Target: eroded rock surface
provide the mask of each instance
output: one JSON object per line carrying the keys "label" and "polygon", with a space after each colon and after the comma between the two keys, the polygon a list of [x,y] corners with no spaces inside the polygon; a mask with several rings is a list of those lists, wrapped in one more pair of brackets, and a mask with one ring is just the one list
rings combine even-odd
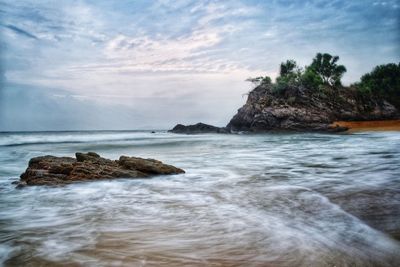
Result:
{"label": "eroded rock surface", "polygon": [[395,119],[399,118],[399,112],[393,105],[382,99],[377,99],[370,97],[364,97],[348,89],[338,90],[334,90],[323,92],[316,92],[303,87],[289,87],[279,92],[275,92],[272,85],[260,85],[250,92],[246,104],[238,110],[237,114],[230,121],[226,128],[229,132],[261,132],[275,130],[306,131],[343,131],[348,129],[345,127],[336,127],[331,125],[335,121],[353,121],[386,120]]}
{"label": "eroded rock surface", "polygon": [[160,161],[152,159],[146,159],[135,157],[122,156],[117,160],[112,160],[104,158],[92,151],[87,153],[76,153],[76,158],[68,157],[56,157],[50,155],[32,158],[29,162],[28,167],[25,172],[21,174],[20,179],[19,186],[30,185],[51,185],[66,184],[79,181],[119,178],[143,178],[156,175],[167,175],[184,173],[184,170],[173,166],[165,164]]}
{"label": "eroded rock surface", "polygon": [[217,127],[202,123],[187,126],[179,124],[168,132],[188,134],[209,133],[227,133],[250,132],[256,133],[272,131],[307,131],[330,132],[339,132],[348,130],[350,128],[337,125],[333,122],[340,121],[371,121],[398,120],[400,116],[399,110],[385,99],[374,96],[363,95],[349,88],[339,88],[322,91],[314,90],[300,86],[289,86],[279,91],[271,84],[264,84],[258,86],[249,93],[247,101],[238,111],[229,122],[226,127]]}

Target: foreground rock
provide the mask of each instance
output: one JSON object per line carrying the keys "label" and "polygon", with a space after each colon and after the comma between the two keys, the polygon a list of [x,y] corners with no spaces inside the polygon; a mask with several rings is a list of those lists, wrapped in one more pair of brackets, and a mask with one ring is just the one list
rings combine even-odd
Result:
{"label": "foreground rock", "polygon": [[250,92],[246,103],[231,120],[227,126],[227,130],[231,132],[262,132],[274,130],[307,131],[343,131],[348,129],[345,127],[337,126],[331,123],[338,121],[353,121],[386,120],[395,119],[399,118],[399,112],[393,105],[382,99],[376,99],[369,97],[364,97],[348,89],[323,92],[316,92],[303,87],[297,86],[289,87],[279,92],[274,91],[273,85],[260,85]]}
{"label": "foreground rock", "polygon": [[229,132],[225,129],[227,128],[218,127],[202,123],[198,123],[194,125],[188,125],[186,126],[181,124],[177,124],[172,130],[169,130],[169,132],[184,134],[190,134],[209,133],[225,133]]}
{"label": "foreground rock", "polygon": [[184,173],[184,170],[170,165],[164,164],[160,161],[152,159],[146,159],[135,157],[122,156],[117,160],[106,159],[93,152],[87,153],[76,153],[76,158],[66,157],[45,156],[32,158],[29,162],[29,165],[25,172],[20,176],[19,186],[30,185],[50,185],[67,184],[80,181],[84,181],[104,179],[121,178],[143,178],[158,175],[167,175]]}

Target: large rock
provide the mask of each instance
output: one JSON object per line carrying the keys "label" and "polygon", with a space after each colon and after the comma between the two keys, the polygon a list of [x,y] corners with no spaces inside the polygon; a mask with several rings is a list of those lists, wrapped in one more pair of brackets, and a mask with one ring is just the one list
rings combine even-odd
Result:
{"label": "large rock", "polygon": [[340,90],[328,90],[325,92],[318,92],[300,86],[294,87],[289,87],[282,91],[278,92],[270,85],[260,85],[250,92],[246,104],[238,110],[237,114],[230,121],[226,128],[229,132],[262,132],[274,130],[309,131],[342,131],[348,128],[332,126],[332,123],[336,121],[357,121],[394,119],[399,118],[399,113],[397,109],[385,100],[363,97],[347,88]]}
{"label": "large rock", "polygon": [[186,125],[178,124],[171,130],[169,130],[169,132],[185,134],[190,134],[209,133],[227,133],[227,130],[224,128],[214,126],[202,123],[198,123],[194,125]]}
{"label": "large rock", "polygon": [[66,157],[44,156],[32,158],[29,162],[28,167],[25,172],[21,174],[19,186],[28,185],[49,185],[66,184],[79,181],[119,178],[143,178],[155,175],[167,175],[184,173],[184,170],[170,165],[164,164],[160,161],[152,159],[146,159],[135,157],[122,156],[117,160],[106,159],[93,152],[87,153],[76,153],[76,158]]}

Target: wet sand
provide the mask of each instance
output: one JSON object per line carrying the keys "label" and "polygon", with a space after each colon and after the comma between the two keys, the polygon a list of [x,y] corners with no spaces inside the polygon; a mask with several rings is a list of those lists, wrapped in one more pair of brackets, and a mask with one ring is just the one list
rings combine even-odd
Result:
{"label": "wet sand", "polygon": [[385,121],[379,120],[381,121],[337,121],[333,123],[332,122],[332,126],[336,126],[345,127],[349,128],[348,132],[370,131],[400,131],[400,120],[383,120]]}

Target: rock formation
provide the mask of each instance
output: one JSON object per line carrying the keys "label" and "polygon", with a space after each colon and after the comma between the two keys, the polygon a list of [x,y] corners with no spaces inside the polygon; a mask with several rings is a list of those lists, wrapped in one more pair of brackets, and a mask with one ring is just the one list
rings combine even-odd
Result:
{"label": "rock formation", "polygon": [[228,131],[224,128],[214,126],[202,123],[198,123],[194,125],[188,125],[186,126],[181,124],[177,124],[172,130],[169,130],[169,132],[185,134],[189,134],[208,133],[227,133]]}
{"label": "rock formation", "polygon": [[160,161],[152,159],[146,159],[135,157],[122,156],[117,160],[104,159],[92,151],[87,153],[76,153],[76,158],[66,157],[44,156],[32,158],[29,162],[28,167],[25,172],[21,174],[20,179],[19,186],[30,185],[51,185],[66,184],[81,181],[97,180],[102,179],[125,178],[144,178],[156,175],[167,175],[184,173],[184,170],[170,165],[164,164]]}
{"label": "rock formation", "polygon": [[274,92],[273,85],[263,85],[257,87],[250,92],[246,103],[231,120],[226,128],[233,132],[241,131],[254,132],[260,132],[274,130],[317,131],[339,131],[346,130],[346,128],[332,126],[333,121],[354,121],[377,120],[383,120],[399,118],[399,113],[397,109],[385,100],[363,97],[347,88],[334,90],[328,90],[324,92],[316,92],[303,87],[289,87],[279,92]]}
{"label": "rock formation", "polygon": [[290,86],[282,90],[277,91],[273,84],[264,84],[257,87],[249,93],[247,101],[238,111],[236,115],[232,118],[226,127],[221,128],[201,123],[193,125],[186,126],[179,124],[173,128],[170,132],[191,134],[196,133],[224,133],[247,132],[286,131],[307,131],[338,132],[347,130],[349,128],[332,125],[336,121],[360,121],[381,120],[400,119],[399,111],[391,104],[385,100],[368,96],[363,96],[349,88],[335,89],[330,88],[324,91],[311,90],[301,86]]}

